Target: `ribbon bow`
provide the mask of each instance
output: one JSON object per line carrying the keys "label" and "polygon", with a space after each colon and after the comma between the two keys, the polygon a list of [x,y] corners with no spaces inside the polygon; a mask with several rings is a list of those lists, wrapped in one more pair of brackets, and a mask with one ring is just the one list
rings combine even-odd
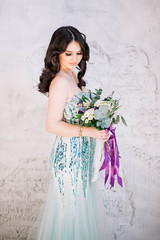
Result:
{"label": "ribbon bow", "polygon": [[115,175],[117,175],[118,184],[123,188],[122,179],[119,175],[119,154],[118,147],[116,139],[115,130],[117,128],[113,128],[112,125],[109,128],[105,129],[107,134],[109,133],[109,134],[111,133],[109,140],[109,143],[106,143],[105,141],[105,150],[104,154],[105,156],[104,161],[100,169],[98,170],[100,171],[104,169],[105,169],[105,180],[104,185],[105,185],[109,176],[109,160],[111,160],[111,173],[110,182],[111,188],[114,187]]}

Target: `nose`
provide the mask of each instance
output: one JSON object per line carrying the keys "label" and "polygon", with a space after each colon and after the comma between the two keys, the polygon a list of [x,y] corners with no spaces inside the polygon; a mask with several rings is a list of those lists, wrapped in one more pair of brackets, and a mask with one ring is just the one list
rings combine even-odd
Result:
{"label": "nose", "polygon": [[73,62],[76,63],[77,61],[77,55],[75,53],[73,56]]}

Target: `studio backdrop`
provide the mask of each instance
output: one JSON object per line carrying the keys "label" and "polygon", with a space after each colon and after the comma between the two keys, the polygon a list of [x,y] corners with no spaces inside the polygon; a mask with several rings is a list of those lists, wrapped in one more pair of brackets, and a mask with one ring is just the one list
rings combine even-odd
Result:
{"label": "studio backdrop", "polygon": [[[106,213],[106,221],[110,228],[114,240],[160,240],[160,206],[159,202],[160,196],[160,176],[159,172],[160,166],[160,129],[159,124],[160,118],[160,93],[159,89],[160,67],[160,33],[159,29],[160,21],[160,1],[152,0],[113,0],[87,0],[83,1],[77,0],[30,0],[26,1],[14,0],[10,1],[0,0],[0,30],[1,34],[0,41],[0,103],[1,107],[0,128],[0,142],[1,154],[0,163],[0,240],[7,240],[26,239],[30,229],[38,224],[38,217],[46,198],[49,180],[49,157],[55,135],[47,132],[45,128],[47,105],[47,97],[39,93],[36,89],[44,62],[44,57],[52,34],[59,26],[74,26],[84,33],[90,48],[90,60],[87,66],[87,71],[84,78],[87,83],[87,88],[93,90],[99,87],[103,88],[102,96],[107,96],[114,91],[122,106],[120,112],[125,118],[127,122],[127,128],[122,123],[117,127],[116,132],[121,159],[124,187],[122,188],[118,185],[116,180],[115,187],[111,189],[108,182],[104,188],[104,171],[100,172],[98,179]],[[30,239],[34,239],[34,231]]]}

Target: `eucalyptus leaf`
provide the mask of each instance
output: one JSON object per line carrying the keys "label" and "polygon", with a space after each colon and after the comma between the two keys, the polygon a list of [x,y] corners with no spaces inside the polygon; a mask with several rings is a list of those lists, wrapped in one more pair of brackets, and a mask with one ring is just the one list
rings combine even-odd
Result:
{"label": "eucalyptus leaf", "polygon": [[117,124],[120,120],[120,118],[118,114],[116,118],[116,122]]}
{"label": "eucalyptus leaf", "polygon": [[98,120],[96,124],[98,128],[99,125],[102,129],[110,128],[108,127],[111,125],[111,121],[113,120],[110,119],[104,119],[106,120],[99,121]]}
{"label": "eucalyptus leaf", "polygon": [[116,122],[115,118],[112,118],[113,125],[114,124],[116,124]]}
{"label": "eucalyptus leaf", "polygon": [[126,122],[123,116],[121,116],[122,123],[126,126],[127,126]]}
{"label": "eucalyptus leaf", "polygon": [[102,118],[100,119],[105,118],[103,119],[109,118],[109,114],[110,112],[108,106],[101,105],[98,110],[97,108],[94,112],[95,115],[95,119],[99,119]]}

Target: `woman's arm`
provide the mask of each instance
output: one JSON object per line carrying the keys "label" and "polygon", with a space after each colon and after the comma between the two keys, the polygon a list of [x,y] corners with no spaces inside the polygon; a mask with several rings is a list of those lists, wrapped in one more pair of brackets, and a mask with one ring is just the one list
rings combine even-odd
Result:
{"label": "woman's arm", "polygon": [[[54,79],[51,83],[49,90],[48,105],[47,115],[46,122],[46,130],[53,133],[57,135],[68,137],[77,136],[79,136],[79,126],[70,124],[63,121],[62,122],[63,112],[68,96],[69,84],[67,79],[64,79],[57,76]],[[82,135],[85,136],[89,136],[89,131],[85,131],[87,130],[86,128],[88,127],[83,127],[83,131]]]}
{"label": "woman's arm", "polygon": [[[46,129],[47,131],[61,136],[68,137],[79,136],[79,125],[75,125],[62,121],[63,113],[67,99],[68,99],[69,84],[67,79],[64,79],[57,76],[54,79],[51,83],[49,90],[48,105],[47,115],[46,122]],[[83,136],[93,137],[99,139],[103,142],[107,140],[107,135],[105,130],[101,130],[101,131],[98,130],[94,127],[87,127],[83,126],[83,130],[82,135]]]}

